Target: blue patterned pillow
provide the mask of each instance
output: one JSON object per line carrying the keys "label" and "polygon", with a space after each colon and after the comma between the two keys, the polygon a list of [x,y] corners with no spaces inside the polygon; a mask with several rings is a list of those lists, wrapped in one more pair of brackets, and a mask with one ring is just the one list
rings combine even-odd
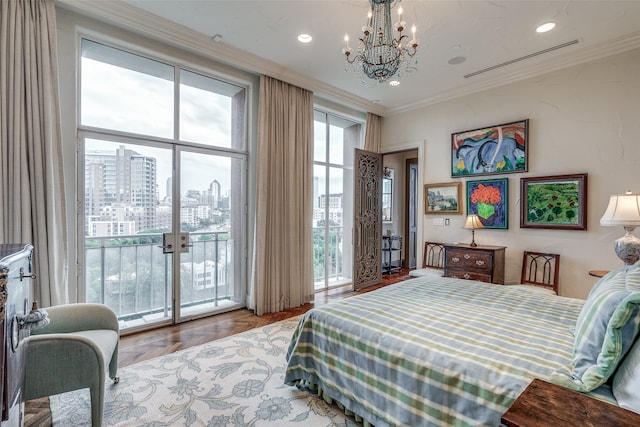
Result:
{"label": "blue patterned pillow", "polygon": [[573,358],[571,366],[553,373],[550,380],[558,384],[582,392],[590,391],[605,383],[616,369],[617,365],[632,345],[640,327],[640,262],[633,265],[614,270],[599,280],[589,294],[576,323]]}

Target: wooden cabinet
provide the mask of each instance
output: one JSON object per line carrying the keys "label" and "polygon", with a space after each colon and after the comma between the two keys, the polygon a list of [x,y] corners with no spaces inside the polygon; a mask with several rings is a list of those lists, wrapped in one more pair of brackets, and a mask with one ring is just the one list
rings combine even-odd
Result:
{"label": "wooden cabinet", "polygon": [[0,336],[2,340],[2,345],[0,351],[0,360],[3,368],[0,377],[0,401],[2,405],[2,427],[23,426],[24,405],[22,397],[24,378],[24,341],[29,335],[29,330],[19,327],[18,318],[27,314],[32,307],[29,303],[32,267],[32,245],[0,244]]}
{"label": "wooden cabinet", "polygon": [[444,245],[445,256],[444,265],[444,276],[464,279],[475,280],[491,283],[500,284],[504,284],[505,252],[506,247],[490,246],[478,246],[472,247],[468,245]]}
{"label": "wooden cabinet", "polygon": [[556,427],[597,426],[636,427],[640,425],[640,414],[635,413],[591,397],[539,379],[534,379],[525,390],[502,416],[501,422],[508,427],[537,427],[552,426]]}

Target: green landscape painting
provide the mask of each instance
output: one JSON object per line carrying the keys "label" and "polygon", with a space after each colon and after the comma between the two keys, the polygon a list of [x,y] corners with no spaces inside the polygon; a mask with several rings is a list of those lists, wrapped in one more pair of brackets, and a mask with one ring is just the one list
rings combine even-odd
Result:
{"label": "green landscape painting", "polygon": [[579,212],[580,190],[578,182],[557,182],[559,183],[545,182],[547,183],[529,184],[527,191],[527,218],[529,223],[548,224],[577,224],[579,220]]}

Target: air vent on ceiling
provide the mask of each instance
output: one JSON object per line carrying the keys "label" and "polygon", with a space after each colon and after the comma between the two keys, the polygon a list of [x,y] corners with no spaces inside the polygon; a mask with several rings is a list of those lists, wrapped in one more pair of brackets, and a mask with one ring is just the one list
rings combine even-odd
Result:
{"label": "air vent on ceiling", "polygon": [[577,39],[572,41],[568,42],[555,46],[536,52],[502,63],[468,74],[464,75],[465,78],[469,78],[477,75],[483,73],[518,62],[524,60],[550,52],[569,46],[575,44],[579,42]]}

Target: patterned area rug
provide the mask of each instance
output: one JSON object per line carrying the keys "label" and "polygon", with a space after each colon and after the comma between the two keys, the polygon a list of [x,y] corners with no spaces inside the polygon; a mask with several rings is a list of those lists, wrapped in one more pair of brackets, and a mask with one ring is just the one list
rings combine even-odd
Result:
{"label": "patterned area rug", "polygon": [[[298,318],[296,317],[219,340],[120,369],[120,383],[114,385],[109,381],[106,387],[104,426],[275,426],[359,426],[338,408],[309,393],[284,384],[285,354]],[[90,405],[88,388],[51,397],[53,426],[90,426]]]}

